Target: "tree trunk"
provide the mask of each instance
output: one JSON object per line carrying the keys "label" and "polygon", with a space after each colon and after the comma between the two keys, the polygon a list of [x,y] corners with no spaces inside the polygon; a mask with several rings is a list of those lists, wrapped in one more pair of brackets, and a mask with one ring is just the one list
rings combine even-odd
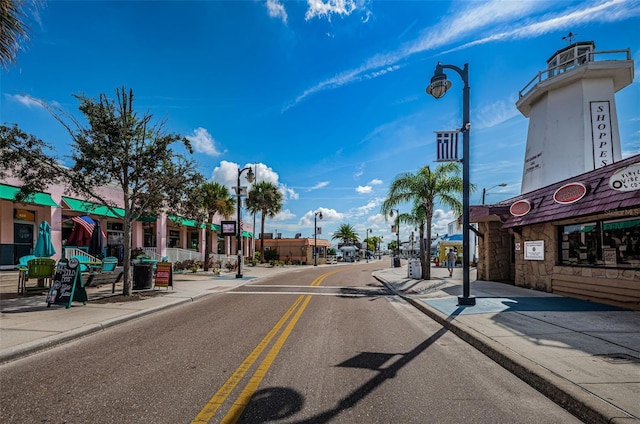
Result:
{"label": "tree trunk", "polygon": [[[423,279],[427,279],[427,280],[431,279],[430,275],[431,251],[431,219],[427,218],[426,229],[427,251],[425,257],[426,258],[422,258],[422,269]],[[424,225],[420,227],[420,236],[424,239]],[[423,243],[424,246],[424,240]]]}
{"label": "tree trunk", "polygon": [[265,262],[264,255],[264,231],[265,215],[265,211],[263,210],[261,214],[261,224],[260,245],[260,249],[261,255],[260,262],[263,263]]}
{"label": "tree trunk", "polygon": [[131,251],[132,247],[131,236],[132,231],[131,228],[131,223],[127,217],[125,217],[124,222],[124,238],[123,267],[123,296],[132,296],[132,278],[131,274],[132,270],[131,263]]}

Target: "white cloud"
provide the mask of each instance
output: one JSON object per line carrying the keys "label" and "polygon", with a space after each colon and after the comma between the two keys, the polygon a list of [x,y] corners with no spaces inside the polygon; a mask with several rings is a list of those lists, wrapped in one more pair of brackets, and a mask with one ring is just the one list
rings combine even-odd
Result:
{"label": "white cloud", "polygon": [[329,21],[331,21],[331,15],[336,14],[342,16],[348,16],[358,8],[354,0],[307,0],[308,8],[304,18],[308,21],[316,17],[321,18],[325,18]]}
{"label": "white cloud", "polygon": [[318,226],[322,226],[319,224],[322,222],[330,223],[331,222],[339,222],[344,220],[345,215],[336,211],[335,209],[321,208],[314,211],[310,211],[306,212],[304,216],[299,220],[298,225],[305,227],[309,227],[313,228],[314,222],[315,212],[322,212],[322,219],[317,219]]}
{"label": "white cloud", "polygon": [[[296,200],[299,198],[299,194],[293,189],[288,187],[284,184],[279,182],[279,175],[270,167],[261,163],[256,164],[252,163],[247,163],[241,169],[251,167],[254,173],[255,178],[254,183],[259,182],[269,182],[275,185],[280,190],[283,195],[284,202],[289,199]],[[228,187],[230,190],[237,185],[237,180],[239,165],[235,163],[226,161],[221,161],[219,166],[215,168],[212,174],[212,179]],[[241,175],[241,186],[248,186],[250,191],[253,184],[246,181],[247,170]]]}
{"label": "white cloud", "polygon": [[40,101],[28,95],[18,95],[20,94],[13,95],[9,95],[7,94],[6,96],[11,99],[29,108],[43,108],[43,106]]}
{"label": "white cloud", "polygon": [[361,194],[365,194],[373,192],[372,191],[372,187],[370,186],[359,186],[354,190],[357,192]]}
{"label": "white cloud", "polygon": [[371,185],[378,185],[383,184],[383,181],[379,179],[373,179],[368,183]]}
{"label": "white cloud", "polygon": [[447,234],[448,230],[448,224],[457,219],[457,217],[453,211],[446,211],[446,212],[442,209],[436,209],[433,214],[432,223],[432,235],[434,238],[436,233],[440,235]]}
{"label": "white cloud", "polygon": [[275,221],[283,221],[295,218],[297,216],[288,209],[286,209],[281,211],[271,220]]}
{"label": "white cloud", "polygon": [[219,156],[223,153],[218,150],[215,141],[205,128],[199,127],[193,131],[193,135],[187,135],[186,137],[192,144],[195,151],[199,153],[203,153],[210,156]]}
{"label": "white cloud", "polygon": [[266,6],[269,17],[281,19],[283,23],[287,23],[288,16],[283,4],[278,0],[266,0]]}
{"label": "white cloud", "polygon": [[317,190],[318,189],[323,188],[329,185],[330,183],[330,181],[325,181],[317,183],[315,186],[314,186],[308,189],[307,191]]}

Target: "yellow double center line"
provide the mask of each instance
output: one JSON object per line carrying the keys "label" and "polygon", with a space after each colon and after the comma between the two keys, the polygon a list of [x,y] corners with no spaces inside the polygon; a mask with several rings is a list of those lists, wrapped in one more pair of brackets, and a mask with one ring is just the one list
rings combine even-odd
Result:
{"label": "yellow double center line", "polygon": [[[224,418],[220,423],[235,423],[240,417],[245,408],[280,351],[311,299],[312,295],[301,295],[297,299],[267,334],[208,402],[191,423],[208,423],[267,347],[285,324],[289,321],[285,328],[267,354]],[[309,286],[319,286],[326,277],[345,270],[336,270],[324,274],[314,280]],[[293,314],[293,319],[288,320]]]}

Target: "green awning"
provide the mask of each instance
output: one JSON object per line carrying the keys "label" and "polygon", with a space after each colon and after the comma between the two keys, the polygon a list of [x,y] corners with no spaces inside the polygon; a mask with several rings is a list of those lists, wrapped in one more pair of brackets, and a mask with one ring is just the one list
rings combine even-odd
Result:
{"label": "green awning", "polygon": [[242,233],[242,237],[254,238],[253,237],[253,233],[247,232],[248,231],[243,231]]}
{"label": "green awning", "polygon": [[155,222],[157,221],[157,217],[154,215],[141,215],[137,220],[137,221],[142,222]]}
{"label": "green awning", "polygon": [[[60,207],[52,198],[50,194],[46,193],[34,193],[25,199],[24,203],[30,203],[42,206]],[[3,199],[16,202],[15,197],[16,193],[20,190],[18,187],[9,186],[9,185],[0,184],[0,199]]]}
{"label": "green awning", "polygon": [[120,219],[124,218],[124,209],[114,207],[116,214],[113,213],[110,209],[103,205],[98,204],[91,202],[65,197],[63,195],[62,200],[74,211],[83,213]]}
{"label": "green awning", "polygon": [[176,216],[172,215],[169,216],[169,217],[171,221],[172,221],[182,226],[192,227],[196,227],[197,225],[195,220],[191,220]]}
{"label": "green awning", "polygon": [[221,226],[217,224],[211,224],[211,230],[213,230],[219,232],[221,231]]}
{"label": "green awning", "polygon": [[640,220],[631,220],[627,221],[623,221],[613,222],[604,223],[603,227],[606,230],[631,228],[636,226],[640,226]]}

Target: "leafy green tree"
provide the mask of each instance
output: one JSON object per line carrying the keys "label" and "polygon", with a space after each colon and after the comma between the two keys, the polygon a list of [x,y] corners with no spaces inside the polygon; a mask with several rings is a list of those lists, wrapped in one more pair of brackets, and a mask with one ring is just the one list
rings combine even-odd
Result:
{"label": "leafy green tree", "polygon": [[430,279],[430,262],[424,245],[425,231],[427,240],[431,240],[431,227],[435,201],[450,208],[459,216],[462,212],[462,202],[457,198],[462,194],[463,182],[460,175],[461,169],[459,164],[455,162],[448,162],[438,166],[433,172],[429,166],[424,166],[415,174],[408,172],[398,175],[390,186],[387,198],[381,206],[381,213],[386,217],[390,214],[391,210],[400,205],[409,203],[413,205],[411,214],[398,217],[399,220],[413,225],[417,224],[419,228],[419,235],[420,245],[419,254],[422,267],[422,279]]}
{"label": "leafy green tree", "polygon": [[343,244],[354,244],[360,241],[359,236],[351,224],[341,224],[336,231],[332,234],[332,240],[341,240]]}
{"label": "leafy green tree", "polygon": [[57,165],[51,145],[46,143],[32,135],[28,134],[21,130],[15,124],[11,126],[0,125],[0,178],[11,176],[21,180],[22,184],[20,191],[16,195],[16,201],[25,201],[34,192],[44,191],[51,182],[56,180],[64,169]]}
{"label": "leafy green tree", "polygon": [[209,257],[213,247],[213,234],[211,228],[215,215],[219,214],[226,218],[232,216],[235,210],[236,206],[235,198],[232,196],[227,187],[217,182],[205,182],[199,188],[197,197],[201,203],[201,207],[207,215],[206,224],[205,261],[203,267],[206,272],[209,267]]}
{"label": "leafy green tree", "polygon": [[183,136],[165,131],[165,121],[152,122],[152,115],[146,113],[140,117],[133,108],[134,98],[133,90],[116,89],[116,99],[112,100],[103,93],[96,99],[80,95],[73,96],[80,102],[79,109],[89,123],[84,125],[73,116],[48,105],[44,105],[64,127],[72,138],[72,144],[70,149],[73,166],[62,173],[62,178],[68,185],[70,190],[93,202],[105,206],[115,213],[116,204],[103,196],[99,189],[107,184],[116,186],[122,191],[124,211],[124,295],[132,295],[130,262],[132,223],[143,215],[156,214],[162,211],[172,214],[191,215],[196,191],[203,181],[202,175],[196,171],[195,163],[184,155],[176,152],[173,147],[183,145],[188,153],[192,153],[189,141]]}
{"label": "leafy green tree", "polygon": [[281,210],[283,202],[283,195],[272,182],[263,181],[253,185],[248,194],[247,201],[247,209],[253,213],[261,212],[260,257],[265,259],[264,244],[264,225],[266,217],[274,218]]}

